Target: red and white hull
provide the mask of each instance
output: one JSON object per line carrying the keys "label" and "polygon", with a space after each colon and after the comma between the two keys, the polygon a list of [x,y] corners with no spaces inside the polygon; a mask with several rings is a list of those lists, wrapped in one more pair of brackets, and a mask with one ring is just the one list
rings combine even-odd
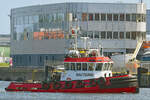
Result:
{"label": "red and white hull", "polygon": [[24,83],[14,82],[10,83],[10,84],[6,89],[6,91],[20,91],[37,92],[55,92],[72,93],[125,93],[138,93],[139,91],[137,83],[137,80],[134,78],[129,78],[129,77],[125,75],[123,76],[112,77],[104,78],[95,79],[85,80],[65,81],[59,81],[36,83]]}

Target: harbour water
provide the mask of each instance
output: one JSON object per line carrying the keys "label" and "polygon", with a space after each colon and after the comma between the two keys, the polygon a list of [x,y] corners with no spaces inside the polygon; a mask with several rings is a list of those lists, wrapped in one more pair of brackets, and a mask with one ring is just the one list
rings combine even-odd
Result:
{"label": "harbour water", "polygon": [[140,93],[134,94],[129,94],[125,93],[119,94],[84,94],[68,93],[39,93],[23,92],[6,92],[4,88],[8,86],[9,84],[9,82],[4,81],[0,81],[0,100],[150,100],[150,88],[142,88],[140,89]]}

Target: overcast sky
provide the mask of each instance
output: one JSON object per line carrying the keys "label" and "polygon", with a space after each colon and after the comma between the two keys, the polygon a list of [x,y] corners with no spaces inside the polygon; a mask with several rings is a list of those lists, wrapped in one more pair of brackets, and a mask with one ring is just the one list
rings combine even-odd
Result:
{"label": "overcast sky", "polygon": [[[141,0],[1,0],[0,7],[0,34],[9,34],[10,32],[10,24],[8,15],[10,14],[10,9],[18,7],[28,6],[32,5],[45,4],[55,3],[70,2],[91,2],[106,3],[114,3],[118,2],[127,3],[137,3]],[[148,9],[150,9],[150,0],[143,0],[144,3],[146,3]]]}

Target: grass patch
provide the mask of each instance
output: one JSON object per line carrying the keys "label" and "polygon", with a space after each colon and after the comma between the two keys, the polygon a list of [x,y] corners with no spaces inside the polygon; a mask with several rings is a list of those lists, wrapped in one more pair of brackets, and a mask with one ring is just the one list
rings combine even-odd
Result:
{"label": "grass patch", "polygon": [[9,63],[0,63],[0,67],[9,67],[10,66]]}

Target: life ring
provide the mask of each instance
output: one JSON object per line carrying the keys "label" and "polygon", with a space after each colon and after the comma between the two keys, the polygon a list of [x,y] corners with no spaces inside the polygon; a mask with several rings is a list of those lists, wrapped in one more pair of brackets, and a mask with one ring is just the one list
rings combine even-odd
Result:
{"label": "life ring", "polygon": [[97,81],[94,79],[90,79],[89,82],[89,86],[91,87],[95,87],[97,85]]}
{"label": "life ring", "polygon": [[48,90],[50,88],[50,84],[45,82],[43,82],[42,85],[42,89],[44,89]]}
{"label": "life ring", "polygon": [[104,77],[100,77],[97,82],[100,88],[104,88],[106,85],[106,79]]}
{"label": "life ring", "polygon": [[61,83],[59,82],[54,82],[53,85],[53,89],[60,89],[61,87]]}
{"label": "life ring", "polygon": [[63,88],[68,89],[72,88],[73,84],[71,81],[66,81],[65,83],[65,87]]}
{"label": "life ring", "polygon": [[78,80],[77,82],[76,80],[76,86],[74,87],[79,88],[83,88],[85,84],[84,83],[82,80]]}

